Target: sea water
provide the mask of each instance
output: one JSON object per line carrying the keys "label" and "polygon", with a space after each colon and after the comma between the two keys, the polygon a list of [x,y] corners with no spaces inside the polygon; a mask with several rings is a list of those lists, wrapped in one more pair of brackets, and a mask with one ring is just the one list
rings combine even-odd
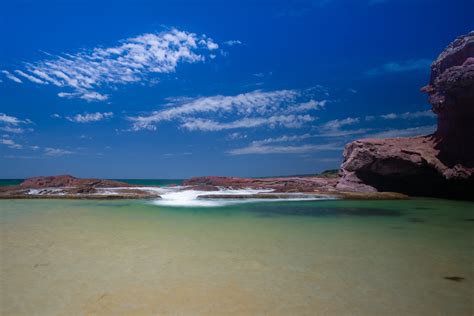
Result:
{"label": "sea water", "polygon": [[333,315],[473,315],[473,247],[474,203],[431,199],[416,199],[404,201],[363,201],[331,200],[230,203],[218,200],[198,201],[189,195],[169,197],[162,200],[87,201],[81,200],[0,200],[0,315],[7,315]]}

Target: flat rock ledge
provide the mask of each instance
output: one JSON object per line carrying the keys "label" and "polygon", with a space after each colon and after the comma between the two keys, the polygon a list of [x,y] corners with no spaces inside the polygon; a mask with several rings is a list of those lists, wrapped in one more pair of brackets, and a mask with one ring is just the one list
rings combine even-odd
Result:
{"label": "flat rock ledge", "polygon": [[119,199],[146,199],[150,198],[157,199],[162,198],[154,192],[134,188],[134,186],[124,182],[110,180],[92,179],[82,179],[67,175],[38,177],[26,179],[20,185],[0,187],[0,199],[98,199],[102,200]]}
{"label": "flat rock ledge", "polygon": [[[194,190],[203,191],[203,194],[197,197],[201,199],[307,199],[324,198],[357,199],[377,200],[382,199],[408,199],[407,195],[390,192],[351,192],[335,188],[340,178],[311,177],[248,178],[223,177],[201,177],[185,180],[183,190]],[[81,179],[70,176],[55,176],[51,177],[39,177],[26,180],[19,185],[0,187],[0,199],[81,199],[100,200],[123,199],[161,199],[160,195],[155,192],[141,188],[122,182],[109,180],[91,179]],[[211,192],[223,189],[249,189],[268,190],[272,192],[263,192],[256,194],[217,194]],[[204,194],[207,190],[210,194]]]}
{"label": "flat rock ledge", "polygon": [[254,194],[207,194],[199,195],[198,198],[205,199],[273,199],[310,198],[323,197],[345,199],[370,200],[381,200],[408,199],[409,196],[401,193],[372,191],[360,192],[337,188],[340,178],[338,177],[331,178],[315,176],[295,177],[259,178],[248,178],[208,176],[206,177],[197,177],[186,180],[183,184],[191,189],[198,188],[204,186],[210,191],[216,191],[220,188],[235,190],[253,189],[262,190],[274,190],[269,192]]}
{"label": "flat rock ledge", "polygon": [[211,194],[199,195],[197,199],[277,199],[286,199],[284,200],[293,199],[303,200],[328,199],[341,199],[364,200],[395,200],[408,199],[408,196],[403,194],[392,192],[375,192],[371,193],[349,192],[342,192],[320,193],[288,194],[274,193],[245,194]]}

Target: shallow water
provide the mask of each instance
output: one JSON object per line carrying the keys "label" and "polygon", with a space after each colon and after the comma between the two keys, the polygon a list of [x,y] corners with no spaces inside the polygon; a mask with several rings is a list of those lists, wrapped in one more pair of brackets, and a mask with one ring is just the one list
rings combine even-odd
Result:
{"label": "shallow water", "polygon": [[162,314],[197,315],[236,314],[303,315],[473,315],[473,247],[474,203],[437,200],[418,199],[407,201],[304,201],[247,203],[215,207],[172,207],[145,201],[4,200],[0,201],[0,315],[151,315]]}

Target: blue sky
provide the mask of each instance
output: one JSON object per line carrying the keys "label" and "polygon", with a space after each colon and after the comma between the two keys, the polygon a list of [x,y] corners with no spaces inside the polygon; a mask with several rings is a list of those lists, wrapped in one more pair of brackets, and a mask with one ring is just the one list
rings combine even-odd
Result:
{"label": "blue sky", "polygon": [[344,144],[357,138],[406,136],[431,133],[437,123],[420,88],[429,81],[429,64],[450,41],[474,28],[469,12],[474,12],[474,1],[384,0],[255,1],[179,1],[3,1],[0,10],[0,178],[13,178],[66,173],[84,177],[128,178],[183,178],[201,175],[267,176],[313,173],[340,166]]}

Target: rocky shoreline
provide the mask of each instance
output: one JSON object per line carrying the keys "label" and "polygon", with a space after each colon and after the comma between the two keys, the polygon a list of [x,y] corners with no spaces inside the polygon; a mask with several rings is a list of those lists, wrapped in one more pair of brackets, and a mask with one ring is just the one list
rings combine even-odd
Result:
{"label": "rocky shoreline", "polygon": [[434,134],[426,136],[388,139],[366,139],[353,142],[347,145],[344,152],[344,161],[340,168],[342,177],[336,189],[361,192],[394,191],[416,196],[427,196],[460,199],[474,200],[474,31],[453,40],[432,64],[430,83],[421,89],[428,94],[432,109],[438,118],[437,130]]}
{"label": "rocky shoreline", "polygon": [[[433,135],[403,138],[357,140],[346,145],[344,152],[344,161],[338,173],[334,176],[304,176],[265,178],[208,177],[194,177],[183,182],[184,189],[210,192],[225,189],[255,189],[272,191],[251,195],[234,195],[230,196],[209,194],[202,194],[199,198],[217,199],[234,198],[287,198],[290,194],[322,195],[330,197],[349,199],[399,199],[411,196],[422,196],[474,200],[474,31],[456,39],[446,48],[432,64],[430,83],[421,90],[428,93],[433,112],[438,116],[437,130]],[[79,199],[133,199],[160,198],[156,191],[143,189],[124,182],[95,179],[81,179],[65,175],[63,176],[31,178],[16,186],[0,187],[0,199],[13,198],[56,198]]]}
{"label": "rocky shoreline", "polygon": [[[224,177],[197,177],[184,181],[183,186],[168,186],[163,189],[173,189],[177,191],[191,190],[203,193],[197,196],[198,199],[309,199],[317,197],[352,199],[407,199],[408,195],[392,192],[354,192],[339,190],[336,187],[340,177],[309,177],[248,178]],[[0,199],[92,199],[96,200],[125,199],[161,199],[156,187],[140,187],[123,182],[97,179],[82,179],[73,177],[69,175],[38,177],[27,179],[19,185],[0,187]],[[262,190],[262,192],[258,193],[242,194],[238,193],[228,194],[210,193],[225,190],[250,190]]]}
{"label": "rocky shoreline", "polygon": [[0,187],[0,199],[132,199],[161,198],[155,192],[144,190],[139,190],[134,186],[124,182],[110,180],[94,179],[82,179],[67,175],[61,175],[59,176],[52,176],[28,178],[19,185]]}

